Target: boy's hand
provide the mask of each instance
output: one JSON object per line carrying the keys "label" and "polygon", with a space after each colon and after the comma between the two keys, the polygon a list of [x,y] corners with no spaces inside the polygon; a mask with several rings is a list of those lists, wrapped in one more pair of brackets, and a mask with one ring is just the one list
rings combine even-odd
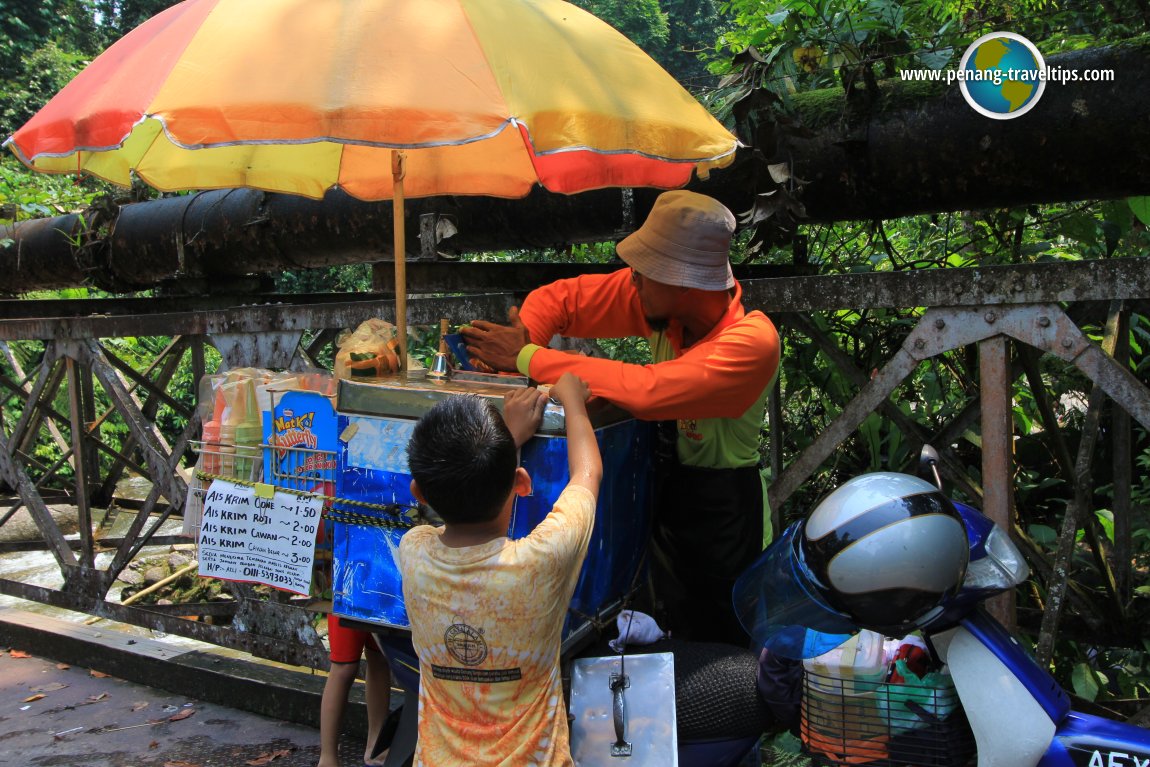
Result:
{"label": "boy's hand", "polygon": [[503,413],[505,422],[514,439],[516,446],[520,447],[534,435],[541,421],[548,397],[536,388],[526,387],[516,389],[505,395]]}
{"label": "boy's hand", "polygon": [[598,493],[603,473],[602,462],[595,433],[589,418],[585,404],[591,393],[587,383],[572,373],[565,373],[551,389],[551,393],[564,407],[568,445],[568,462],[571,484],[582,486],[594,494]]}
{"label": "boy's hand", "polygon": [[559,380],[551,389],[551,395],[566,408],[578,403],[585,403],[591,396],[590,388],[586,382],[572,373],[568,372],[563,374]]}

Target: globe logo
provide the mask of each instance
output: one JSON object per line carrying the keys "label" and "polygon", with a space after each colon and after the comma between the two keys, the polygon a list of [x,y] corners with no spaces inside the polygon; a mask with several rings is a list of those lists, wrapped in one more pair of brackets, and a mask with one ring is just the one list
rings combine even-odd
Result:
{"label": "globe logo", "polygon": [[995,32],[983,36],[970,45],[962,57],[958,73],[961,92],[968,103],[976,112],[993,119],[1003,120],[1016,118],[1031,110],[1038,102],[1045,88],[1045,62],[1037,48],[1026,38],[1012,32]]}

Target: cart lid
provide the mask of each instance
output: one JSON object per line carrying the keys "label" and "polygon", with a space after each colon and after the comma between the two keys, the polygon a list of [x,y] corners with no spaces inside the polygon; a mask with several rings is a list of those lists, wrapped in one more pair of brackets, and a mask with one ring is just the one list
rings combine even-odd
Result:
{"label": "cart lid", "polygon": [[[514,388],[527,386],[528,380],[522,376],[486,376],[479,380],[456,378],[441,382],[396,376],[390,377],[339,380],[335,410],[342,414],[348,414],[417,419],[446,397],[467,394],[489,398],[501,413],[505,394]],[[599,397],[592,397],[586,405],[593,427],[598,428],[631,419],[628,412]],[[546,406],[538,434],[562,436],[567,432],[563,406],[553,401]],[[550,387],[540,386],[544,390]]]}

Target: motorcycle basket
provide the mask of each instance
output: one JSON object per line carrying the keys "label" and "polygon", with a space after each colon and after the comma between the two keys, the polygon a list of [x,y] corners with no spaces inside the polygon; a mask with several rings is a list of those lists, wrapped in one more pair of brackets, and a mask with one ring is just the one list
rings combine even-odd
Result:
{"label": "motorcycle basket", "polygon": [[975,752],[974,738],[949,675],[931,674],[929,685],[897,683],[823,674],[804,669],[801,690],[800,736],[805,750],[811,757],[814,765],[873,765],[877,767],[965,767],[973,763]]}

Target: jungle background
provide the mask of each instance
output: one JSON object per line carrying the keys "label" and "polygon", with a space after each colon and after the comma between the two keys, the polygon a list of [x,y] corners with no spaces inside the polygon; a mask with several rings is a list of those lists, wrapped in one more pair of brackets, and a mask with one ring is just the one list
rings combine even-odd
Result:
{"label": "jungle background", "polygon": [[[848,97],[861,85],[896,78],[900,69],[953,67],[969,44],[990,31],[1009,30],[1032,40],[1045,55],[1137,39],[1150,28],[1150,5],[1144,0],[1016,0],[577,0],[644,48],[717,115],[744,137],[765,114],[786,130],[802,130],[794,102],[817,90]],[[780,179],[782,192],[768,205],[737,213],[743,225],[734,261],[803,266],[820,275],[1144,256],[1149,239],[1150,198],[1117,199],[942,212],[896,219],[803,223],[800,179]],[[1136,425],[1131,563],[1114,563],[1113,485],[1096,472],[1092,506],[1079,533],[1072,589],[1078,596],[1062,624],[1052,666],[1060,681],[1084,703],[1123,718],[1143,714],[1150,695],[1150,642],[1145,631],[1150,598],[1149,563],[1150,436]],[[99,52],[142,21],[173,3],[162,0],[5,0],[0,3],[0,136],[10,135]],[[1053,555],[1069,478],[1042,408],[1029,387],[1018,385],[1014,395],[1016,535],[1031,551]],[[856,386],[810,339],[788,326],[780,375],[782,423],[764,423],[764,437],[782,442],[784,456],[800,452],[840,411]],[[117,190],[93,178],[55,177],[31,173],[6,151],[0,159],[0,224],[159,197],[146,186]],[[837,484],[861,472],[912,467],[918,445],[895,424],[875,413],[787,505],[782,524],[800,515]],[[899,389],[898,407],[933,434],[977,396],[978,362],[970,348],[932,359]],[[809,319],[821,333],[837,339],[860,370],[875,370],[896,351],[920,311],[865,309],[816,314]],[[1055,397],[1048,403],[1063,437],[1073,447],[1084,424],[1090,382],[1057,360],[1041,358],[1035,370]],[[274,277],[278,293],[370,290],[370,263],[285,272]],[[613,257],[613,242],[556,250],[479,253],[465,256],[473,260],[609,262]],[[1041,584],[1034,580],[1018,591],[1019,631],[1032,640],[1037,634],[1045,597]],[[1127,338],[1131,370],[1145,381],[1148,367],[1146,318],[1135,314]],[[163,338],[115,339],[118,354],[142,370],[166,343]],[[196,389],[189,366],[177,373],[169,394],[184,404],[193,403]],[[645,344],[622,340],[603,344],[607,354],[643,362]],[[967,430],[955,446],[977,477],[979,434]],[[42,344],[16,341],[10,352],[26,370],[36,365]],[[81,298],[107,295],[87,286],[25,295],[18,298]],[[47,438],[35,446],[37,458],[53,464],[61,449]],[[432,354],[439,340],[429,331],[412,335],[422,354]],[[162,406],[155,418],[165,434],[179,430],[170,410]],[[10,422],[20,417],[20,400],[4,399],[1,418]],[[1109,466],[1105,419],[1096,466]],[[114,444],[116,424],[108,423],[103,437]],[[1102,327],[1091,328],[1093,340],[1101,339]]]}

